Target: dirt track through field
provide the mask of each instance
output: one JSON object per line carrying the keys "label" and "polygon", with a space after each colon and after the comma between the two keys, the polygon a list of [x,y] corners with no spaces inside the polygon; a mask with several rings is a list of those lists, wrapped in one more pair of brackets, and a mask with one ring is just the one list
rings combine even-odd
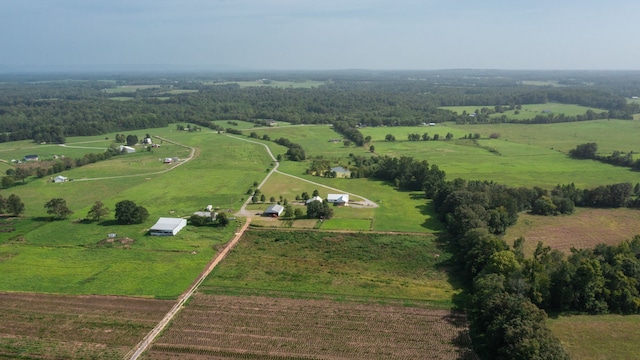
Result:
{"label": "dirt track through field", "polygon": [[[378,204],[362,196],[344,191],[344,190],[339,189],[315,182],[277,170],[279,166],[279,163],[267,145],[263,143],[228,135],[228,136],[235,139],[252,143],[264,146],[269,155],[275,164],[273,168],[257,187],[261,189],[273,173],[277,173],[294,178],[298,180],[319,186],[338,192],[347,194],[354,197],[361,198],[362,202],[357,206],[366,207],[371,207],[373,208],[378,207]],[[251,197],[248,197],[247,199],[240,209],[236,214],[236,216],[241,216],[249,218],[255,214],[253,212],[246,210],[246,206],[251,202]]]}
{"label": "dirt track through field", "polygon": [[221,252],[216,255],[206,268],[194,282],[188,290],[180,296],[177,302],[159,323],[155,326],[153,330],[146,335],[124,358],[134,360],[147,350],[147,349],[156,338],[166,327],[174,317],[182,308],[188,299],[190,299],[196,290],[210,273],[222,260],[240,239],[248,227],[251,221],[251,218],[247,218],[245,223],[239,231],[235,233],[234,237]]}

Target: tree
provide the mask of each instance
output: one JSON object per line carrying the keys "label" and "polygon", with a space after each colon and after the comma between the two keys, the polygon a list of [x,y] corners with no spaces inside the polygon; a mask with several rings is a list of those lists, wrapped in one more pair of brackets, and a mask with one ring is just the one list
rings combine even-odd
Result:
{"label": "tree", "polygon": [[385,137],[385,141],[390,142],[396,141],[396,140],[395,136],[391,134],[387,134]]}
{"label": "tree", "polygon": [[579,144],[576,148],[569,151],[569,154],[571,157],[585,159],[595,159],[598,147],[596,143],[587,143],[583,144]]}
{"label": "tree", "polygon": [[288,204],[284,206],[284,212],[283,217],[289,218],[294,216],[294,212],[292,206]]}
{"label": "tree", "polygon": [[319,193],[317,189],[315,189],[312,194],[312,198],[313,197],[319,196]]}
{"label": "tree", "polygon": [[149,214],[146,208],[136,205],[134,201],[128,200],[124,200],[116,203],[115,214],[116,221],[120,224],[138,224],[144,222],[148,218]]}
{"label": "tree", "polygon": [[106,207],[104,205],[101,201],[96,201],[89,211],[86,217],[94,221],[98,221],[99,222],[103,217],[107,216],[110,210]]}
{"label": "tree", "polygon": [[12,194],[7,198],[6,203],[6,210],[7,212],[13,214],[11,215],[17,216],[24,212],[25,208],[25,206],[18,195]]}
{"label": "tree", "polygon": [[45,209],[47,209],[47,213],[53,216],[54,219],[64,219],[74,213],[68,207],[65,200],[61,198],[53,198],[44,205]]}
{"label": "tree", "polygon": [[299,218],[303,216],[303,210],[299,208],[295,208],[294,213],[295,218]]}
{"label": "tree", "polygon": [[128,146],[132,146],[138,143],[138,137],[135,135],[128,135],[126,138],[126,143]]}
{"label": "tree", "polygon": [[266,197],[263,193],[260,197],[260,202],[264,203],[266,201]]}
{"label": "tree", "polygon": [[370,152],[373,153],[375,152],[375,146],[373,145],[371,145],[369,149]]}
{"label": "tree", "polygon": [[307,205],[307,215],[309,218],[324,219],[330,219],[333,214],[333,210],[325,199],[323,202],[317,201],[313,201]]}
{"label": "tree", "polygon": [[203,226],[207,225],[207,223],[211,221],[211,218],[207,216],[202,216],[194,214],[192,214],[189,219],[189,223],[194,226]]}
{"label": "tree", "polygon": [[1,187],[6,189],[7,188],[11,187],[15,184],[15,180],[10,176],[4,176],[0,181],[0,183]]}
{"label": "tree", "polygon": [[15,168],[14,177],[18,180],[22,180],[23,184],[24,183],[26,178],[32,175],[33,171],[29,168],[25,166],[19,166]]}
{"label": "tree", "polygon": [[227,226],[230,222],[230,221],[226,213],[224,212],[220,212],[216,214],[215,225],[218,226],[223,227]]}

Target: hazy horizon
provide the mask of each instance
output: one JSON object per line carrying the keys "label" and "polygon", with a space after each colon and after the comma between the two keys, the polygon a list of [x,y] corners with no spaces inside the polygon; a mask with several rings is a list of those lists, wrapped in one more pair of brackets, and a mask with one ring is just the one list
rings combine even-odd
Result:
{"label": "hazy horizon", "polygon": [[639,70],[640,49],[633,41],[639,33],[635,17],[640,11],[640,3],[626,0],[612,0],[605,4],[592,0],[555,2],[544,0],[524,4],[502,0],[475,1],[461,0],[329,0],[321,2],[286,0],[189,0],[182,2],[163,0],[111,1],[51,0],[6,0],[0,15],[0,71],[96,71],[142,67],[164,69],[188,68],[201,71],[311,71],[355,69],[384,70],[498,69],[505,70]]}

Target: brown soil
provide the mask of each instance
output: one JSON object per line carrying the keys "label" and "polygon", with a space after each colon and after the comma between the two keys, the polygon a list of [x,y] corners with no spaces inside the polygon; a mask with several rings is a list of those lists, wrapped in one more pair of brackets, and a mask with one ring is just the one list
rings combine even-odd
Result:
{"label": "brown soil", "polygon": [[147,334],[163,317],[175,302],[150,299],[103,296],[74,296],[10,293],[0,293],[0,358],[20,358],[57,359],[63,358],[72,359],[88,358],[105,359],[121,359],[123,355]]}
{"label": "brown soil", "polygon": [[304,358],[325,359],[476,359],[471,350],[466,318],[463,314],[447,310],[334,301],[328,300],[307,300],[261,297],[206,295],[198,293],[174,320],[170,326],[147,353],[146,359],[232,359],[236,358],[257,359],[299,359]]}

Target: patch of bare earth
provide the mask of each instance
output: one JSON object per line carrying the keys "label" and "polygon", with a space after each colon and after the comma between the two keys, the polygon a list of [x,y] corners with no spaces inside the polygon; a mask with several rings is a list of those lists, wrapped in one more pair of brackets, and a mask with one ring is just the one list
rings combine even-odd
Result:
{"label": "patch of bare earth", "polygon": [[592,248],[596,245],[602,243],[614,245],[626,240],[630,240],[636,235],[640,234],[640,211],[635,209],[602,209],[578,208],[574,214],[565,216],[541,216],[526,214],[520,214],[517,224],[508,230],[505,236],[506,241],[511,242],[519,237],[526,238],[525,253],[532,254],[539,240],[551,248],[556,249],[569,254],[571,248]]}
{"label": "patch of bare earth", "polygon": [[305,300],[247,296],[243,297],[212,295],[198,293],[173,321],[171,325],[153,345],[146,355],[147,359],[390,359],[475,359],[468,335],[468,324],[464,314],[447,310],[334,301],[328,300]]}
{"label": "patch of bare earth", "polygon": [[101,296],[73,296],[13,293],[0,293],[0,358],[77,359],[120,359],[160,321],[175,302],[149,299]]}

